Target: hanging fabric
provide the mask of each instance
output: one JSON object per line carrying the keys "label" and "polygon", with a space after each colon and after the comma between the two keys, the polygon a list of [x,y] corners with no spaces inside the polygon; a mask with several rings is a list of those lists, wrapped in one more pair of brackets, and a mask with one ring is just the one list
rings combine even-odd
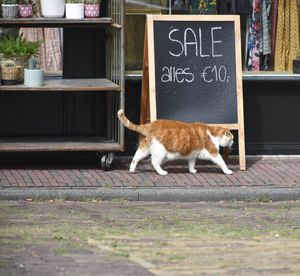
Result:
{"label": "hanging fabric", "polygon": [[271,0],[261,0],[261,27],[259,39],[260,51],[260,70],[265,71],[270,69],[270,54],[272,53],[271,48],[271,31],[270,33],[272,19],[271,21]]}
{"label": "hanging fabric", "polygon": [[247,70],[252,71],[265,71],[270,69],[270,56],[272,52],[271,43],[272,16],[272,0],[252,0],[252,13],[250,17],[249,24],[248,43]]}
{"label": "hanging fabric", "polygon": [[271,12],[271,53],[269,61],[269,64],[270,70],[274,70],[274,66],[275,50],[276,37],[277,25],[278,6],[278,1],[280,0],[272,0],[271,7],[272,11]]}
{"label": "hanging fabric", "polygon": [[270,20],[271,2],[270,0],[262,0],[262,14],[261,12],[262,18],[262,54],[265,55],[271,54],[271,47],[270,28],[269,24]]}
{"label": "hanging fabric", "polygon": [[261,20],[261,14],[260,16],[261,11],[260,0],[253,0],[252,3],[252,10],[253,8],[252,14],[250,18],[249,28],[248,47],[248,56],[247,69],[250,71],[259,71],[260,69],[260,48],[259,44],[261,25],[260,18]]}
{"label": "hanging fabric", "polygon": [[277,31],[276,34],[275,57],[275,71],[292,71],[293,65],[293,59],[298,55],[299,51],[299,33],[297,0],[279,0],[278,5]]}

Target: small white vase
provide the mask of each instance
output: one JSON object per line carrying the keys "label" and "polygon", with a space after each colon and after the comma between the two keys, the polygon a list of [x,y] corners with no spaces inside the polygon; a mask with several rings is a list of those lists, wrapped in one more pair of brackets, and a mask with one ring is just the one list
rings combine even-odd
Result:
{"label": "small white vase", "polygon": [[59,17],[64,17],[65,9],[65,0],[40,0],[41,4],[41,9],[43,17],[56,17],[61,18]]}
{"label": "small white vase", "polygon": [[24,85],[28,87],[39,87],[43,85],[43,81],[44,73],[42,69],[26,69],[25,67],[24,72]]}
{"label": "small white vase", "polygon": [[67,3],[66,6],[66,18],[69,19],[83,19],[84,17],[84,3]]}

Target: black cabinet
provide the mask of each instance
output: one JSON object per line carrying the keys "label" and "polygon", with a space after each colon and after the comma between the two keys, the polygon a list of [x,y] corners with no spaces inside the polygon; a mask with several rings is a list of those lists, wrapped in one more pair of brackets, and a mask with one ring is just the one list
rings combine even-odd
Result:
{"label": "black cabinet", "polygon": [[109,0],[101,4],[105,11],[102,17],[93,19],[71,20],[63,18],[32,18],[0,19],[0,27],[7,27],[12,28],[27,27],[31,28],[38,27],[63,28],[63,71],[61,75],[45,75],[43,87],[26,87],[22,84],[16,85],[0,85],[0,151],[92,151],[110,153],[117,151],[123,151],[124,145],[124,129],[117,119],[117,110],[124,107],[124,0]]}

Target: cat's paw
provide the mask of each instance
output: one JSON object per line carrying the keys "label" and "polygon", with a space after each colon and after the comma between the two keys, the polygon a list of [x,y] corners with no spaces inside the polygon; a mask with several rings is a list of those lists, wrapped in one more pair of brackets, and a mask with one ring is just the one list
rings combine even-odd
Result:
{"label": "cat's paw", "polygon": [[131,173],[135,173],[135,168],[130,168],[129,171]]}
{"label": "cat's paw", "polygon": [[189,172],[193,174],[197,173],[197,170],[195,169],[189,169]]}
{"label": "cat's paw", "polygon": [[229,175],[233,174],[233,171],[228,169],[223,172],[228,175]]}
{"label": "cat's paw", "polygon": [[159,175],[163,176],[168,175],[168,172],[164,170],[163,170],[159,172],[158,171]]}

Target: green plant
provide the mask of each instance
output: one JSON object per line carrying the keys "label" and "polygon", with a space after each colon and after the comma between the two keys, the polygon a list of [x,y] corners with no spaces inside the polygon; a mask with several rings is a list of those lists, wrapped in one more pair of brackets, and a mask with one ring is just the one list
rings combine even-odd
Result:
{"label": "green plant", "polygon": [[27,5],[32,4],[31,1],[32,0],[19,0],[19,5]]}
{"label": "green plant", "polygon": [[66,3],[70,4],[74,3],[72,4],[77,4],[84,3],[84,0],[66,0]]}
{"label": "green plant", "polygon": [[40,69],[40,68],[37,58],[36,59],[33,55],[29,60],[28,70],[29,69],[34,70],[34,69],[38,70],[36,69]]}
{"label": "green plant", "polygon": [[0,53],[6,58],[18,57],[23,56],[29,56],[36,55],[38,54],[41,43],[41,41],[37,41],[33,42],[25,40],[22,36],[15,37],[9,36],[7,36],[0,39]]}
{"label": "green plant", "polygon": [[17,0],[3,0],[2,3],[4,5],[16,5],[17,4]]}
{"label": "green plant", "polygon": [[100,4],[100,0],[85,0],[85,4]]}
{"label": "green plant", "polygon": [[271,201],[269,197],[266,195],[261,195],[255,200],[259,203],[266,203]]}

